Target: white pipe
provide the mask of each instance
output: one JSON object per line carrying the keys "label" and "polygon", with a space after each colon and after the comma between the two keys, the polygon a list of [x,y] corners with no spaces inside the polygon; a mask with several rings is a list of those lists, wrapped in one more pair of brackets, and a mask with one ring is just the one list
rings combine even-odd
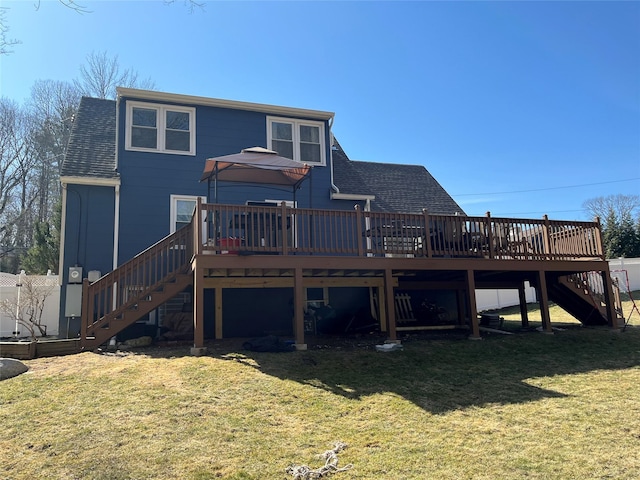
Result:
{"label": "white pipe", "polygon": [[58,284],[62,284],[61,283],[63,276],[63,270],[65,254],[65,247],[66,235],[65,235],[67,215],[67,183],[61,182],[62,190],[62,197],[61,226],[59,234],[60,235],[59,240],[59,256],[58,279]]}
{"label": "white pipe", "polygon": [[119,223],[120,201],[120,186],[119,184],[115,186],[114,193],[115,197],[114,214],[114,226],[113,249],[113,264],[112,268],[115,270],[118,265],[119,229]]}
{"label": "white pipe", "polygon": [[26,273],[22,269],[18,276],[18,281],[16,285],[17,289],[17,296],[16,313],[15,317],[16,317],[15,325],[14,336],[17,337],[19,332],[20,304],[20,299],[22,283],[22,276]]}

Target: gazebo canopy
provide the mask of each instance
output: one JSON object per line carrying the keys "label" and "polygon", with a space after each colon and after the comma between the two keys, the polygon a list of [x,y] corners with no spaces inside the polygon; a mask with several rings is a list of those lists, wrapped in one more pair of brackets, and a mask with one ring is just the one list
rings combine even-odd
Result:
{"label": "gazebo canopy", "polygon": [[207,159],[203,173],[200,181],[219,181],[290,186],[296,189],[307,177],[311,171],[311,167],[306,164],[302,165],[298,162],[278,155],[277,152],[260,147],[243,149],[240,153]]}

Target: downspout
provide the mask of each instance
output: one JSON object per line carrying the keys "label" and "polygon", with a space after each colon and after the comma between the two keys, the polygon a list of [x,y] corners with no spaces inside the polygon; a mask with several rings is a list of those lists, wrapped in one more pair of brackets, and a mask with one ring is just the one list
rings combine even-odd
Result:
{"label": "downspout", "polygon": [[[119,223],[120,201],[120,182],[115,186],[114,223],[113,254],[113,264],[112,268],[115,270],[118,266],[119,244]],[[120,96],[118,93],[116,100],[116,127],[115,150],[114,154],[115,156],[115,171],[118,176],[119,156],[120,121],[119,123],[120,111]]]}
{"label": "downspout", "polygon": [[62,285],[63,275],[63,268],[65,239],[66,221],[67,197],[67,184],[62,182],[61,181],[62,195],[61,201],[62,205],[61,217],[60,238],[59,258],[58,277],[58,283]]}
{"label": "downspout", "polygon": [[330,165],[331,163],[330,172],[330,186],[332,190],[336,193],[340,193],[339,188],[334,184],[333,157],[333,135],[331,130],[333,122],[333,116],[329,120],[329,132],[331,141],[330,150]]}
{"label": "downspout", "polygon": [[113,259],[113,264],[112,268],[115,270],[118,266],[118,256],[119,222],[120,200],[120,186],[119,184],[114,187],[115,191],[114,219],[114,236]]}

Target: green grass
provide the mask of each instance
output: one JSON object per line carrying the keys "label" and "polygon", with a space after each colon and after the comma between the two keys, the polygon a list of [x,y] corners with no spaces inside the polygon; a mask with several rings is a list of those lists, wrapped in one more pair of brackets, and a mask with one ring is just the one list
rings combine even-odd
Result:
{"label": "green grass", "polygon": [[[622,304],[624,317],[624,321],[619,322],[619,327],[623,328],[626,324],[640,326],[640,314],[633,309],[633,299],[637,308],[640,309],[640,291],[631,292],[631,296],[625,293],[620,293]],[[550,301],[550,316],[553,325],[560,328],[567,327],[577,327],[581,326],[580,322],[558,306]],[[505,330],[520,330],[522,327],[519,305],[502,309],[498,311],[505,321],[503,326]],[[528,304],[528,311],[529,327],[533,329],[542,326],[540,310],[538,304]]]}
{"label": "green grass", "polygon": [[[240,341],[228,340],[211,344],[208,357],[189,357],[187,348],[148,348],[129,353],[107,354],[84,353],[73,356],[27,361],[31,372],[0,383],[0,479],[22,479],[287,479],[286,467],[293,463],[319,467],[324,462],[316,456],[342,440],[350,446],[340,454],[340,464],[353,463],[353,469],[335,475],[335,479],[545,479],[640,478],[640,328],[632,327],[617,333],[605,328],[576,328],[569,327],[550,336],[531,331],[509,336],[486,334],[481,342],[453,334],[407,335],[403,351],[377,353],[367,337],[325,348],[293,353],[253,353],[240,350]],[[552,322],[558,322],[558,312],[552,312]],[[630,324],[640,325],[638,316]]]}

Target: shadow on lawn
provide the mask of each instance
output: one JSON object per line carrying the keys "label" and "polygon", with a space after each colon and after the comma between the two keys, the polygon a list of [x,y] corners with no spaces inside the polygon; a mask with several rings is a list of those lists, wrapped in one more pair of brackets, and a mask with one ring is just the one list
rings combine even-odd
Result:
{"label": "shadow on lawn", "polygon": [[562,393],[540,388],[526,381],[538,377],[582,373],[600,369],[621,369],[640,365],[640,328],[620,334],[605,329],[599,330],[576,329],[549,335],[534,333],[511,336],[486,337],[483,341],[471,341],[457,337],[448,338],[410,337],[405,341],[403,350],[385,353],[376,352],[372,345],[360,344],[353,347],[326,348],[292,353],[260,353],[231,349],[217,348],[211,355],[224,360],[240,362],[274,377],[291,380],[353,399],[384,393],[396,394],[433,413],[443,413],[451,410],[494,403],[499,404],[525,403],[546,398],[563,397]]}

